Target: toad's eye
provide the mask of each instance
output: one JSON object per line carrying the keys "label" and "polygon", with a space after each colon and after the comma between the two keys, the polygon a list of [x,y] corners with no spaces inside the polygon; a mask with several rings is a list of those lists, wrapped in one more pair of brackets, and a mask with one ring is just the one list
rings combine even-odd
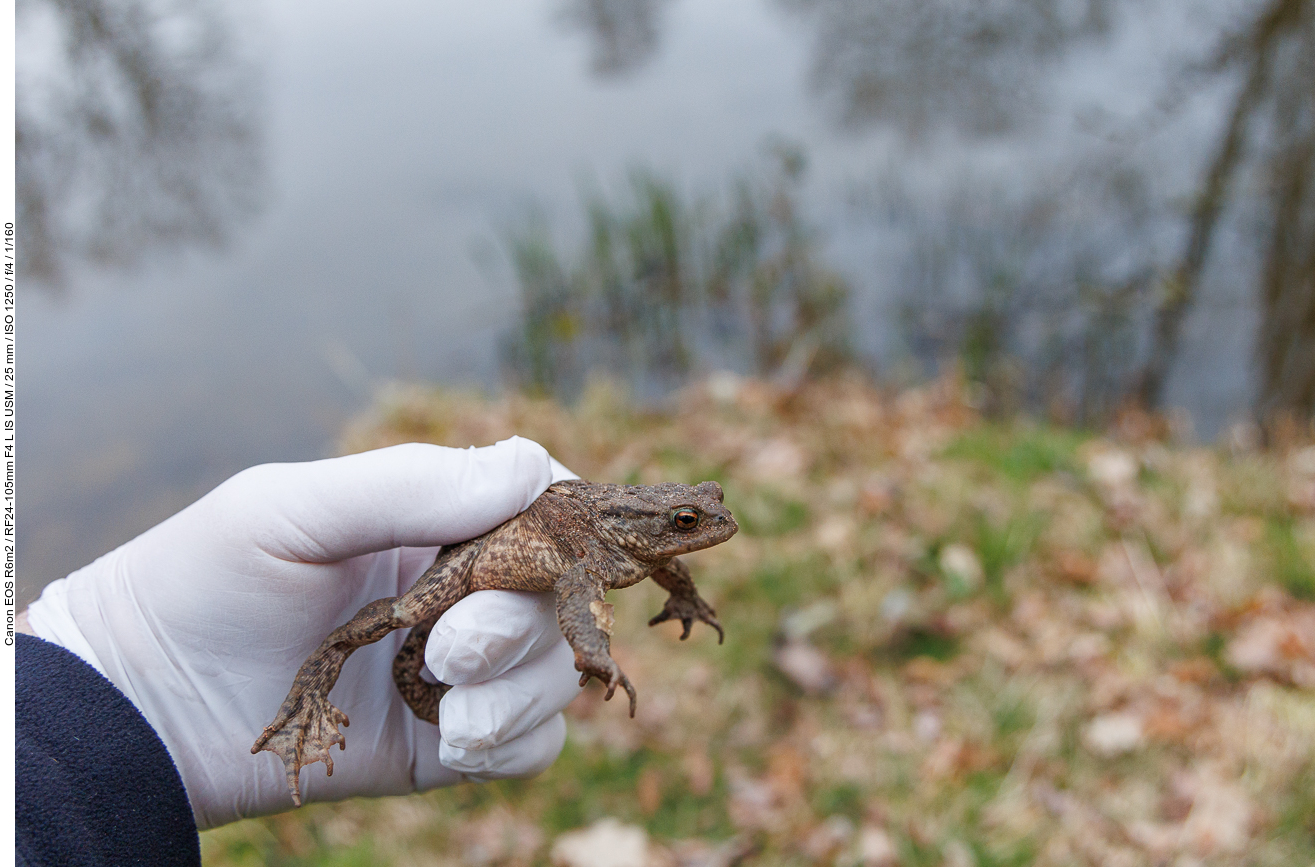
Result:
{"label": "toad's eye", "polygon": [[675,511],[672,516],[672,523],[675,528],[682,531],[689,531],[694,529],[698,526],[700,518],[698,513],[694,510],[689,508],[683,508]]}

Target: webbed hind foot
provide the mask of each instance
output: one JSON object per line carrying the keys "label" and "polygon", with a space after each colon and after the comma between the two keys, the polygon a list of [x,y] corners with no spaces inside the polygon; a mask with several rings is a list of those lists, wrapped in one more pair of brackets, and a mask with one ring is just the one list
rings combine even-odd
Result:
{"label": "webbed hind foot", "polygon": [[251,749],[252,754],[265,750],[275,753],[283,763],[290,792],[296,806],[301,806],[299,772],[302,767],[321,761],[325,763],[328,777],[333,775],[333,762],[329,751],[335,744],[345,750],[345,738],[338,729],[338,725],[349,726],[348,716],[332,705],[324,694],[294,688],[282,706],[273,723],[266,727]]}

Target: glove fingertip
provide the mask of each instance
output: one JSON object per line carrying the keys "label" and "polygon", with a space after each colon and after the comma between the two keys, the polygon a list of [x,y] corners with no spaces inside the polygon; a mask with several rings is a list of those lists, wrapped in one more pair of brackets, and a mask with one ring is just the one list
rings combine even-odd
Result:
{"label": "glove fingertip", "polygon": [[519,436],[514,436],[498,442],[486,450],[473,450],[483,452],[507,474],[507,479],[514,490],[519,485],[517,493],[521,504],[517,511],[524,511],[555,479],[553,460],[545,448],[535,441]]}
{"label": "glove fingertip", "polygon": [[575,473],[565,466],[555,458],[549,455],[549,459],[553,483],[566,480],[580,479],[579,475]]}
{"label": "glove fingertip", "polygon": [[442,742],[440,749],[440,759],[446,767],[476,781],[531,777],[547,769],[561,753],[566,740],[566,726],[564,716],[558,713],[522,736],[487,750],[465,750]]}

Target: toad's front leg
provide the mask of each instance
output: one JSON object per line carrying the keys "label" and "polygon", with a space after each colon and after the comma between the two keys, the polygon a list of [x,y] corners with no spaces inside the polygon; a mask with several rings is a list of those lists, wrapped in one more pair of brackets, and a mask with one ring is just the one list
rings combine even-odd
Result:
{"label": "toad's front leg", "polygon": [[714,609],[700,597],[687,567],[677,558],[672,558],[667,564],[654,572],[651,577],[670,594],[661,612],[649,621],[649,627],[671,619],[681,620],[683,628],[681,640],[688,639],[695,619],[711,626],[717,630],[720,644],[724,642],[724,631],[716,618]]}
{"label": "toad's front leg", "polygon": [[637,697],[633,686],[610,655],[610,633],[612,626],[612,608],[604,602],[606,588],[603,577],[587,569],[584,563],[578,563],[556,582],[557,611],[560,628],[575,653],[575,668],[581,672],[580,686],[584,686],[590,677],[596,677],[607,685],[605,700],[610,700],[619,685],[628,694],[630,717],[635,715]]}

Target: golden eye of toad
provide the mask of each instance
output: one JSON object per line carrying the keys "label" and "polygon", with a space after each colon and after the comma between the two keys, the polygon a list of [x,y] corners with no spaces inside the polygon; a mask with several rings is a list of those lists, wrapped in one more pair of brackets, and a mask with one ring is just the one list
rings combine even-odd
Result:
{"label": "golden eye of toad", "polygon": [[685,508],[675,511],[672,518],[673,524],[677,529],[687,531],[696,528],[699,522],[699,516],[697,512],[692,509]]}

